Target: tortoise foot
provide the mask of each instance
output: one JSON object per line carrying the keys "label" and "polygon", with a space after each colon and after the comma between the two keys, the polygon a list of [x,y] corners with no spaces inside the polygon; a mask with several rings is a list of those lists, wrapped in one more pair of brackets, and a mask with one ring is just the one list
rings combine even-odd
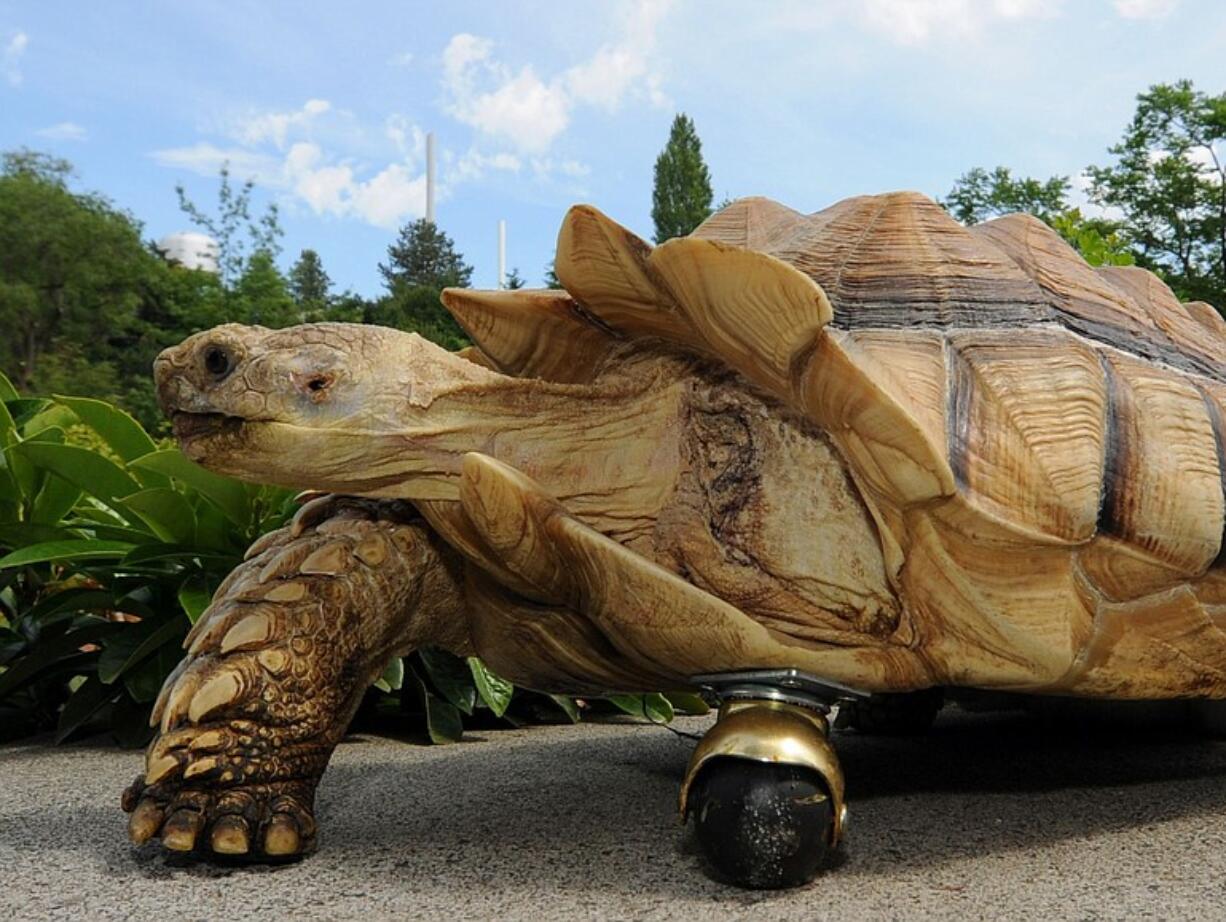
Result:
{"label": "tortoise foot", "polygon": [[146,784],[142,775],[123,794],[123,809],[129,813],[128,836],[139,845],[158,838],[165,850],[208,857],[249,862],[274,862],[297,858],[315,850],[317,828],[313,813],[315,780],[251,785],[217,789],[170,783]]}

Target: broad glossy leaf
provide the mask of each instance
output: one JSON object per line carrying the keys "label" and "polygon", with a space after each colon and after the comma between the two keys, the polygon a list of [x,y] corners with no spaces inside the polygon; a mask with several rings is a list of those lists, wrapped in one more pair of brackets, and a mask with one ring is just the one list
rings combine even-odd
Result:
{"label": "broad glossy leaf", "polygon": [[14,551],[0,559],[0,569],[45,562],[62,562],[97,559],[121,559],[135,547],[126,542],[82,539],[54,541],[27,546]]}
{"label": "broad glossy leaf", "polygon": [[711,708],[700,695],[689,692],[668,692],[663,694],[671,705],[674,711],[688,715],[704,715],[710,712]]}
{"label": "broad glossy leaf", "polygon": [[83,725],[117,695],[116,690],[100,682],[96,676],[90,676],[74,691],[65,704],[60,714],[54,742],[60,743]]}
{"label": "broad glossy leaf", "polygon": [[110,506],[116,508],[119,498],[138,492],[142,488],[129,474],[113,462],[101,455],[88,449],[70,445],[49,444],[27,441],[12,449],[32,463],[54,473]]}
{"label": "broad glossy leaf", "polygon": [[176,615],[159,624],[138,623],[125,625],[109,637],[98,660],[97,673],[99,680],[106,684],[111,684],[134,666],[166,644],[181,640],[188,627],[181,618]]}
{"label": "broad glossy leaf", "polygon": [[0,546],[11,548],[18,548],[39,543],[72,539],[76,537],[64,528],[49,525],[24,522],[8,522],[0,525]]}
{"label": "broad glossy leaf", "polygon": [[391,659],[378,678],[373,684],[382,691],[389,693],[402,688],[405,671],[403,658],[396,656]]}
{"label": "broad glossy leaf", "polygon": [[0,403],[6,403],[13,400],[20,399],[20,396],[8,377],[2,372],[0,372]]}
{"label": "broad glossy leaf", "polygon": [[193,575],[186,580],[179,589],[177,595],[180,604],[191,623],[195,624],[207,608],[211,601],[215,590],[210,581],[201,575]]}
{"label": "broad glossy leaf", "polygon": [[606,699],[628,714],[657,723],[668,723],[674,718],[674,712],[672,706],[666,697],[658,693],[652,693],[641,695],[618,695],[610,696]]}
{"label": "broad glossy leaf", "polygon": [[503,717],[510,703],[515,687],[509,682],[493,673],[477,657],[469,657],[467,661],[481,699],[497,717]]}
{"label": "broad glossy leaf", "polygon": [[122,561],[126,565],[139,565],[160,562],[168,562],[191,563],[195,561],[224,561],[236,563],[234,555],[195,546],[164,543],[151,543],[132,548]]}
{"label": "broad glossy leaf", "polygon": [[574,700],[567,696],[551,694],[547,696],[566,714],[573,724],[581,721],[581,714],[579,709]]}
{"label": "broad glossy leaf", "polygon": [[444,698],[464,713],[471,715],[475,708],[478,694],[473,675],[464,659],[437,648],[424,648],[418,652],[427,676],[434,687]]}
{"label": "broad glossy leaf", "polygon": [[0,700],[65,658],[76,655],[82,646],[100,640],[116,628],[116,624],[99,621],[70,631],[57,637],[36,642],[29,651],[6,669],[0,676]]}
{"label": "broad glossy leaf", "polygon": [[157,450],[157,446],[137,421],[126,412],[106,402],[90,398],[55,395],[55,399],[74,413],[77,418],[96,432],[103,440],[125,463]]}
{"label": "broad glossy leaf", "polygon": [[245,529],[249,526],[251,517],[250,499],[243,485],[237,481],[215,474],[192,462],[177,449],[168,449],[153,452],[129,462],[130,469],[149,470],[174,478],[207,498],[221,509],[232,522]]}
{"label": "broad glossy leaf", "polygon": [[33,505],[30,521],[51,525],[59,522],[76,504],[82,493],[80,488],[57,475],[49,473],[45,478]]}
{"label": "broad glossy leaf", "polygon": [[166,677],[183,658],[184,652],[176,639],[162,645],[162,646],[136,666],[123,675],[123,684],[128,693],[135,701],[143,703],[152,701],[157,695],[164,683]]}
{"label": "broad glossy leaf", "polygon": [[122,507],[130,511],[147,525],[157,537],[166,542],[187,545],[195,541],[195,513],[189,501],[180,493],[168,487],[152,487],[124,497],[121,501]]}

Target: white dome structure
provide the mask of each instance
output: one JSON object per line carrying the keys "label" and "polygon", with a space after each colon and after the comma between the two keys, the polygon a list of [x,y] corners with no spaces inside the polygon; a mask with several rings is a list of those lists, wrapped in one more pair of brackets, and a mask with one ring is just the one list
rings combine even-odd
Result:
{"label": "white dome structure", "polygon": [[157,242],[157,247],[167,260],[190,269],[196,269],[215,273],[219,271],[218,259],[219,255],[218,243],[208,235],[196,232],[181,231],[167,235]]}

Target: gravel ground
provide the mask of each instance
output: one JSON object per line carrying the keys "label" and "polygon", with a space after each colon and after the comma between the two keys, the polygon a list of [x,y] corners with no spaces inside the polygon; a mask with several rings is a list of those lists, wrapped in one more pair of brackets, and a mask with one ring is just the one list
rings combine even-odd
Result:
{"label": "gravel ground", "polygon": [[[13,919],[442,919],[922,919],[1220,919],[1226,916],[1226,743],[1132,728],[1056,727],[1017,715],[976,715],[948,709],[930,735],[915,739],[877,739],[838,733],[851,802],[850,830],[843,864],[804,889],[774,893],[742,893],[705,876],[692,837],[675,822],[676,789],[694,742],[657,727],[617,723],[478,733],[462,745],[430,747],[382,737],[354,736],[340,747],[320,789],[321,849],[307,861],[278,868],[224,868],[168,860],[155,845],[134,850],[126,841],[118,794],[140,768],[141,755],[86,743],[57,748],[34,744],[0,747],[0,914]],[[677,725],[700,732],[709,721],[690,717]]]}

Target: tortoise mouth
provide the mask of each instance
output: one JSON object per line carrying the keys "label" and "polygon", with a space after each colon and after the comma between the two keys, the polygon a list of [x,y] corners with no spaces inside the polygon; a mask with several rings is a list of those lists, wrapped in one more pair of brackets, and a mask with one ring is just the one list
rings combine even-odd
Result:
{"label": "tortoise mouth", "polygon": [[247,421],[241,418],[220,413],[195,413],[183,411],[175,411],[172,415],[172,427],[175,438],[185,442],[207,437],[236,432]]}

